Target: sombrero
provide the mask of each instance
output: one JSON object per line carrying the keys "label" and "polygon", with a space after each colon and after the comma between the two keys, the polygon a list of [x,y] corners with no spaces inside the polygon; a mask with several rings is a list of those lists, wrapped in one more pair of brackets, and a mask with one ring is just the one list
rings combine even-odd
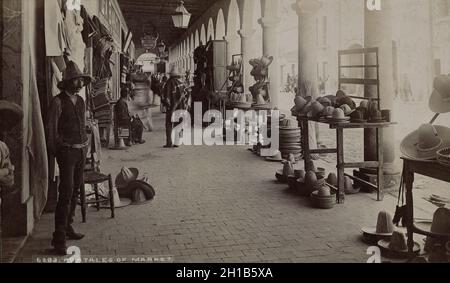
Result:
{"label": "sombrero", "polygon": [[[385,256],[391,257],[402,258],[408,256],[408,249],[406,239],[406,235],[399,231],[394,231],[389,241],[382,239],[378,242],[378,245],[385,254]],[[416,242],[414,242],[413,252],[416,254],[420,252],[420,245]]]}
{"label": "sombrero", "polygon": [[[131,200],[128,198],[120,198],[118,191],[115,187],[113,190],[114,202],[114,207],[117,208],[122,208],[130,205],[131,204]],[[109,201],[105,201],[101,208],[104,208],[109,209],[111,206]]]}
{"label": "sombrero", "polygon": [[391,215],[388,212],[384,211],[379,211],[376,226],[364,227],[360,230],[365,234],[371,236],[386,237],[390,237],[394,231],[394,227]]}
{"label": "sombrero", "polygon": [[437,151],[443,148],[450,146],[450,128],[443,126],[438,125],[424,124],[417,130],[406,136],[403,140],[400,146],[401,151],[405,157],[415,160],[431,160],[437,158]]}
{"label": "sombrero", "polygon": [[446,75],[440,75],[434,79],[433,85],[434,89],[431,95],[429,102],[429,106],[432,111],[436,113],[446,113],[450,112],[450,76]]}
{"label": "sombrero", "polygon": [[275,162],[281,162],[283,160],[281,154],[281,153],[282,152],[278,151],[272,156],[266,157],[266,161]]}
{"label": "sombrero", "polygon": [[119,190],[120,195],[124,195],[122,193],[122,189],[126,188],[129,183],[137,179],[139,174],[139,170],[135,168],[131,168],[123,167],[120,173],[116,176],[115,180],[115,184],[116,186]]}
{"label": "sombrero", "polygon": [[23,118],[23,112],[22,108],[18,105],[14,103],[4,100],[0,100],[0,115],[1,119],[8,119],[9,123],[6,124],[11,128],[18,124]]}
{"label": "sombrero", "polygon": [[154,189],[148,182],[148,180],[143,179],[145,180],[140,180],[132,181],[127,187],[128,190],[131,191],[131,197],[132,205],[140,205],[145,204],[154,199],[155,194],[155,190]]}
{"label": "sombrero", "polygon": [[84,79],[84,85],[91,83],[92,79],[89,75],[82,73],[76,63],[72,61],[69,61],[66,66],[66,68],[63,73],[62,81],[57,84],[57,87],[61,90],[65,88],[65,84],[69,81],[75,79],[80,78]]}

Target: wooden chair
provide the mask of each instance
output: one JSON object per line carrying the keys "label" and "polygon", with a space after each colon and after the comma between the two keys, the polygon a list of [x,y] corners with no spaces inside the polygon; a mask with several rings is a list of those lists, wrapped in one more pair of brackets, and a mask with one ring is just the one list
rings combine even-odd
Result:
{"label": "wooden chair", "polygon": [[[114,196],[112,178],[111,174],[107,175],[100,172],[99,164],[95,160],[95,151],[101,149],[96,149],[95,144],[95,139],[94,135],[90,132],[90,156],[87,157],[86,162],[84,177],[84,184],[88,184],[93,186],[94,192],[90,194],[86,194],[84,186],[81,187],[80,192],[80,202],[82,217],[82,222],[86,224],[87,214],[87,206],[91,204],[95,204],[98,212],[100,209],[101,204],[109,201],[111,213],[111,218],[115,218],[115,213]],[[99,185],[106,182],[109,184],[108,185],[109,196],[107,198],[99,193]],[[96,199],[88,201],[87,198],[94,195]]]}

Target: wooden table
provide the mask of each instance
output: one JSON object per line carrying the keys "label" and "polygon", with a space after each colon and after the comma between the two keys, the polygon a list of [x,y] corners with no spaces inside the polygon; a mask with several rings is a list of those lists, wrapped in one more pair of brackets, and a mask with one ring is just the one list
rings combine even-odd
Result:
{"label": "wooden table", "polygon": [[[308,171],[312,169],[307,167],[312,159],[310,154],[318,154],[337,153],[337,175],[338,179],[337,196],[337,202],[342,204],[345,200],[345,194],[344,190],[345,176],[364,184],[372,188],[377,191],[377,200],[380,201],[384,199],[383,188],[384,183],[383,176],[383,148],[382,144],[383,136],[383,128],[386,128],[394,124],[389,122],[371,123],[338,123],[321,120],[316,120],[302,116],[298,116],[298,120],[302,131],[302,147],[305,164],[305,170]],[[366,128],[372,128],[376,129],[377,143],[377,157],[378,161],[368,161],[356,163],[346,163],[344,159],[344,129],[364,129]],[[330,129],[336,129],[336,143],[337,147],[334,149],[310,149],[309,140],[309,122],[323,123],[329,125]],[[370,183],[357,177],[345,174],[345,168],[377,168],[377,186]]]}
{"label": "wooden table", "polygon": [[406,195],[406,218],[407,226],[408,246],[409,256],[414,257],[413,249],[414,245],[413,234],[415,233],[448,241],[450,241],[450,234],[440,234],[422,230],[415,226],[414,221],[414,212],[413,191],[414,175],[418,174],[439,180],[450,183],[450,167],[446,167],[441,165],[435,161],[417,161],[409,159],[403,157],[402,159],[404,163],[404,176]]}

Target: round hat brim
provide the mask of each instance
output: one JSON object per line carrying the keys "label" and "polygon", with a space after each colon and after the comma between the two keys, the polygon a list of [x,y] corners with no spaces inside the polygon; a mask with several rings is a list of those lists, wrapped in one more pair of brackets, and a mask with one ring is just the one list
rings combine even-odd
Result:
{"label": "round hat brim", "polygon": [[[403,250],[394,250],[389,247],[390,241],[389,241],[382,239],[378,241],[378,246],[383,250],[390,253],[391,255],[396,256],[402,257],[408,255],[408,248],[407,248]],[[413,252],[415,253],[419,253],[420,251],[420,244],[419,244],[416,242],[414,242]]]}
{"label": "round hat brim", "polygon": [[363,227],[361,230],[363,233],[374,236],[392,236],[393,233],[377,233],[376,231],[376,227]]}
{"label": "round hat brim", "polygon": [[84,87],[92,82],[92,77],[88,75],[80,75],[72,78],[71,78],[58,82],[57,87],[58,89],[63,90],[65,88],[65,84],[69,81],[75,79],[80,78],[84,79]]}
{"label": "round hat brim", "polygon": [[127,168],[132,172],[133,176],[130,181],[125,181],[124,178],[123,174],[121,173],[118,174],[115,179],[115,183],[116,187],[121,188],[123,188],[127,186],[130,182],[134,181],[138,178],[139,174],[139,170],[136,168]]}
{"label": "round hat brim", "polygon": [[[154,199],[155,193],[155,191],[153,187],[149,184],[145,182],[140,180],[138,180],[131,182],[128,186],[128,188],[132,193],[131,192],[132,198],[132,205],[138,205],[145,204]],[[134,191],[139,189],[143,191],[144,194],[146,199],[145,201],[133,199],[133,193]]]}
{"label": "round hat brim", "polygon": [[[120,204],[114,203],[114,207],[117,208],[121,208],[126,207],[131,205],[131,199],[125,198],[120,198]],[[102,205],[101,208],[104,209],[110,209],[110,204],[108,203],[109,204]]]}
{"label": "round hat brim", "polygon": [[430,108],[432,112],[441,114],[450,112],[450,101],[443,101],[442,97],[441,97],[440,93],[435,90],[433,90],[432,94],[429,101],[429,108]]}
{"label": "round hat brim", "polygon": [[264,160],[271,162],[281,162],[283,160],[281,156],[281,153],[280,156],[272,157],[266,157],[266,159]]}
{"label": "round hat brim", "polygon": [[435,150],[428,152],[430,153],[425,153],[419,154],[418,149],[417,151],[416,145],[419,140],[419,129],[411,133],[404,138],[400,145],[400,149],[403,155],[408,158],[414,160],[431,160],[437,158],[437,150],[450,146],[450,128],[444,127],[445,126],[436,125],[435,128],[439,136],[442,138],[443,142],[441,146]]}

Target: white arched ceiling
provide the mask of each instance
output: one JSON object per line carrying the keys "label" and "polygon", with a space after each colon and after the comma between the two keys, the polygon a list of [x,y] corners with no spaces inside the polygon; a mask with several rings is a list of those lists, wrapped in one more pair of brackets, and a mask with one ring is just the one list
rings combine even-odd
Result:
{"label": "white arched ceiling", "polygon": [[190,37],[190,47],[191,53],[195,50],[196,46],[195,45],[195,36],[193,32]]}
{"label": "white arched ceiling", "polygon": [[231,0],[228,11],[227,24],[227,35],[229,36],[233,36],[237,34],[237,32],[241,27],[239,9],[238,5],[236,0]]}
{"label": "white arched ceiling", "polygon": [[201,42],[204,46],[205,45],[207,41],[206,36],[206,32],[204,24],[202,24],[200,32],[200,44]]}
{"label": "white arched ceiling", "polygon": [[207,41],[212,40],[216,39],[215,38],[215,32],[213,20],[211,17],[208,22],[207,35]]}
{"label": "white arched ceiling", "polygon": [[186,55],[188,55],[191,51],[190,37],[188,36],[186,39]]}
{"label": "white arched ceiling", "polygon": [[222,9],[219,9],[217,17],[216,26],[216,36],[215,38],[219,40],[223,39],[223,38],[226,34],[225,22],[224,15]]}
{"label": "white arched ceiling", "polygon": [[194,45],[196,49],[199,45],[200,37],[199,39],[199,34],[198,30],[196,30],[194,36]]}

